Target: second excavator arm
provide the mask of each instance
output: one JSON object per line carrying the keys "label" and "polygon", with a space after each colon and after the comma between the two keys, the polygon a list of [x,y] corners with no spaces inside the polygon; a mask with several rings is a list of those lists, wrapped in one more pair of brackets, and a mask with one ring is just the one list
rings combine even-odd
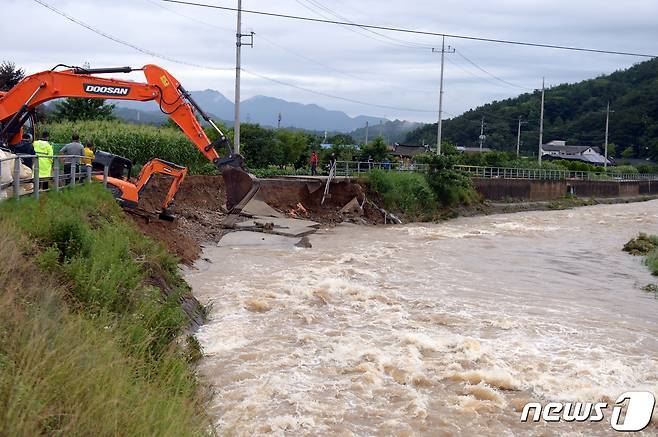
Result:
{"label": "second excavator arm", "polygon": [[[149,64],[137,69],[126,67],[93,69],[76,67],[69,67],[65,70],[56,71],[55,69],[34,74],[27,77],[0,98],[0,120],[3,126],[0,136],[0,140],[10,132],[16,132],[24,122],[27,114],[41,104],[54,99],[72,97],[143,101],[155,101],[159,106],[160,110],[174,120],[186,135],[207,158],[221,171],[226,183],[228,208],[237,214],[255,194],[259,186],[258,180],[243,169],[243,158],[239,155],[234,154],[226,136],[196,102],[175,77],[166,70],[156,65]],[[95,76],[100,74],[130,73],[134,71],[142,71],[146,79],[145,83]],[[211,142],[196,117],[195,111],[218,132],[218,140]],[[224,158],[220,157],[216,149],[225,145],[229,153]]]}

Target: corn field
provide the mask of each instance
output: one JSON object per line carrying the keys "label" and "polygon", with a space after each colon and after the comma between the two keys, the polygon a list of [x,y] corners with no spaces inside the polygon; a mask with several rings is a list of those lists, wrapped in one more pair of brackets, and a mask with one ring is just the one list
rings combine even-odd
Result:
{"label": "corn field", "polygon": [[210,173],[214,172],[214,166],[181,131],[173,127],[159,127],[148,125],[136,125],[124,123],[117,121],[94,121],[60,122],[41,125],[41,131],[48,131],[50,135],[50,141],[54,143],[69,143],[74,132],[79,134],[82,142],[91,141],[97,149],[125,157],[131,160],[134,164],[141,165],[153,158],[158,158],[188,167],[191,173]]}

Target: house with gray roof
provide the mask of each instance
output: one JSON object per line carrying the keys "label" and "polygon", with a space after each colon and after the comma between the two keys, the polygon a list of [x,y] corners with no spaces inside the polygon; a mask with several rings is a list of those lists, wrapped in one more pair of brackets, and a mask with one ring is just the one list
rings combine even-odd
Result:
{"label": "house with gray roof", "polygon": [[[600,148],[593,146],[577,146],[567,145],[565,141],[552,141],[542,146],[542,160],[559,160],[578,161],[594,165],[604,165],[606,159],[601,153]],[[610,165],[613,163],[608,159],[606,164]]]}

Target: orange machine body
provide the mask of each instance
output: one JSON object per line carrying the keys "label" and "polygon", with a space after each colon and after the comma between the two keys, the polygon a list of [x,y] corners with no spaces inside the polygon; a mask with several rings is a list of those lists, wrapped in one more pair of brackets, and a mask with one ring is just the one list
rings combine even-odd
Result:
{"label": "orange machine body", "polygon": [[[23,127],[28,120],[33,120],[34,109],[41,104],[54,99],[69,97],[143,101],[156,101],[162,111],[175,121],[186,135],[206,158],[213,162],[217,168],[221,170],[227,186],[227,203],[231,211],[237,214],[256,193],[259,187],[259,181],[252,175],[242,170],[243,158],[239,155],[233,154],[228,143],[228,139],[196,103],[175,77],[161,67],[150,64],[138,69],[127,67],[93,69],[72,67],[59,71],[55,69],[34,74],[27,77],[6,93],[0,93],[0,143],[15,144],[20,140]],[[136,82],[96,76],[100,74],[128,73],[141,70],[146,78],[146,83]],[[210,141],[195,115],[195,111],[218,131],[219,137],[214,143]],[[216,149],[219,146],[225,146],[229,151],[229,155],[221,159]],[[145,168],[157,168],[158,163],[151,166],[148,163]],[[131,190],[126,188],[124,196],[128,196]],[[147,181],[151,175],[144,174]],[[171,187],[177,189],[178,183]]]}

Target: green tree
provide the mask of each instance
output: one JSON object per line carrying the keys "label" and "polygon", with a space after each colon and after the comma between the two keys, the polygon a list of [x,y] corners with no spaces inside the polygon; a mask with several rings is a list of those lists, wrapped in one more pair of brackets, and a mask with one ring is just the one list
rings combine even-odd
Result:
{"label": "green tree", "polygon": [[17,68],[13,62],[7,61],[3,61],[0,65],[0,91],[8,91],[21,81],[25,77],[25,73],[23,69]]}
{"label": "green tree", "polygon": [[613,157],[617,156],[616,154],[617,148],[615,144],[611,143],[609,144],[608,145],[608,155],[609,157]]}
{"label": "green tree", "polygon": [[632,159],[635,155],[635,151],[633,147],[631,146],[627,147],[626,147],[621,154],[621,157],[625,159]]}
{"label": "green tree", "polygon": [[377,137],[374,141],[363,148],[362,158],[368,159],[369,158],[376,162],[380,162],[385,160],[388,154],[388,150],[385,142],[382,137]]}
{"label": "green tree", "polygon": [[328,137],[327,142],[328,144],[339,145],[351,145],[355,144],[355,142],[352,136],[347,134],[338,134],[331,137]]}
{"label": "green tree", "polygon": [[53,114],[53,119],[61,121],[110,120],[115,118],[112,113],[115,105],[106,105],[104,99],[82,98],[67,98],[56,104]]}
{"label": "green tree", "polygon": [[309,155],[309,140],[306,134],[302,132],[282,129],[275,130],[275,139],[281,149],[281,160],[278,164],[281,166],[292,165],[296,168],[300,168],[305,166]]}

